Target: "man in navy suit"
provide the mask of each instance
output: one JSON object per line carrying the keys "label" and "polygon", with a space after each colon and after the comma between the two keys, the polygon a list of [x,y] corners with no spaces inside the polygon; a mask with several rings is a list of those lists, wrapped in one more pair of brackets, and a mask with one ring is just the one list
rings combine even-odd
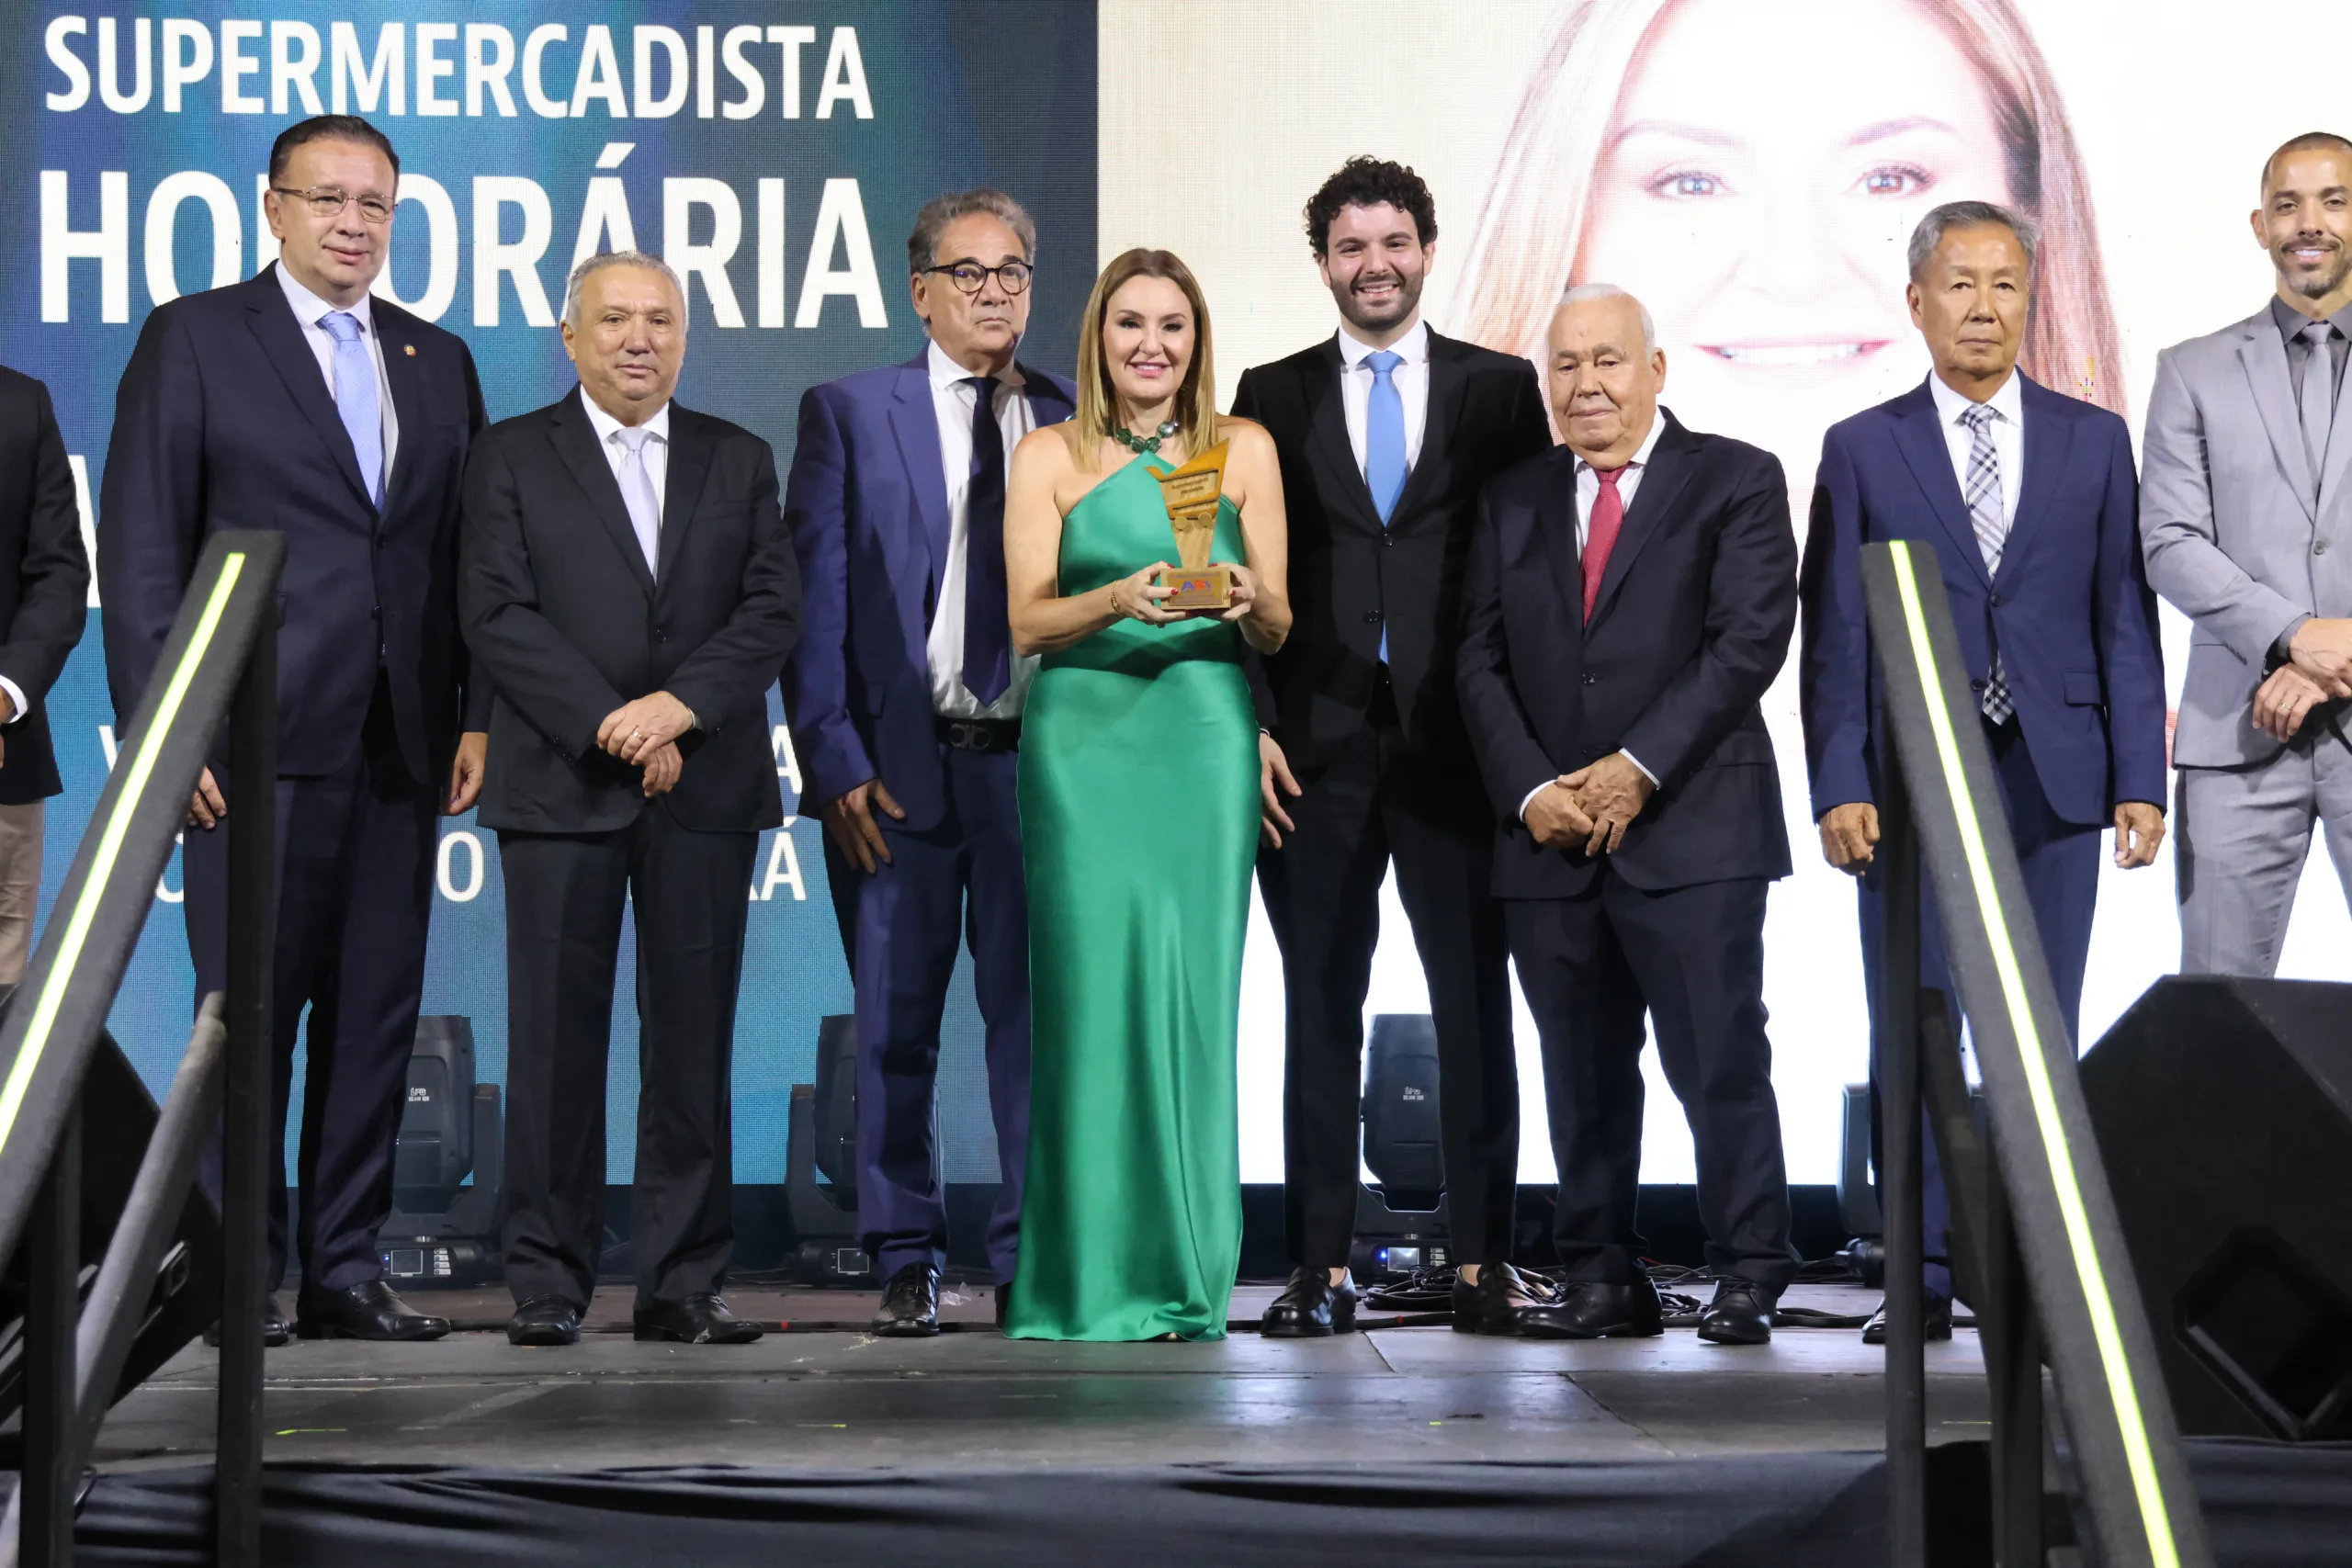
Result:
{"label": "man in navy suit", "polygon": [[[1863,954],[1875,1019],[1883,928],[1875,792],[1891,758],[1866,634],[1858,552],[1863,544],[1909,538],[1934,546],[2041,942],[2071,1032],[2075,1029],[2092,925],[2101,831],[2112,824],[2119,867],[2150,864],[2165,834],[2165,701],[2155,613],[2137,540],[2137,490],[2128,430],[2118,415],[2034,384],[2015,368],[2030,313],[2037,233],[2022,218],[1987,202],[1953,202],[1928,213],[1910,238],[1907,299],[1934,367],[1923,387],[1832,426],[1826,438],[1804,563],[1801,689],[1814,808],[1826,860],[1859,878]],[[1945,1257],[1948,1207],[1933,1138],[1925,1139],[1928,1333],[1949,1337],[1951,1284]],[[1934,902],[1923,897],[1921,984],[1954,997]],[[1864,1336],[1883,1342],[1883,1309]]]}
{"label": "man in navy suit", "polygon": [[1554,1239],[1568,1281],[1562,1296],[1517,1308],[1518,1332],[1551,1337],[1656,1337],[1663,1318],[1634,1225],[1640,1160],[1645,1016],[1693,1136],[1699,1207],[1719,1289],[1698,1325],[1702,1337],[1733,1345],[1769,1341],[1771,1310],[1796,1266],[1763,998],[1763,926],[1769,886],[1792,869],[1772,751],[1758,703],[1783,662],[1796,617],[1795,547],[1781,465],[1760,448],[1686,429],[1657,403],[1667,370],[1647,311],[1619,288],[1588,283],[1566,293],[1549,328],[1546,378],[1564,445],[1511,468],[1487,485],[1469,560],[1457,678],[1464,718],[1498,820],[1492,887],[1503,904],[1511,955],[1539,1030],[1558,1184]]}
{"label": "man in navy suit", "polygon": [[[481,785],[485,740],[455,614],[455,563],[461,476],[484,404],[464,342],[368,292],[387,260],[398,185],[397,154],[368,121],[329,115],[290,126],[272,146],[265,211],[282,248],[277,263],[251,280],[171,301],[150,314],[121,382],[101,500],[98,558],[108,681],[119,723],[141,700],[206,538],[218,529],[276,528],[288,541],[279,594],[275,1089],[283,1122],[298,1022],[310,1008],[299,1185],[300,1333],[393,1339],[437,1337],[447,1321],[410,1311],[383,1281],[375,1233],[391,1208],[394,1148],[422,991],[438,810],[469,810]],[[186,921],[199,996],[225,986],[227,845],[219,822],[267,798],[215,762],[194,792],[185,848]],[[271,1280],[282,1274],[287,1252],[285,1193],[272,1183]],[[264,1328],[278,1343],[286,1326],[272,1304]]]}
{"label": "man in navy suit", "polygon": [[1023,434],[1071,416],[1073,387],[1015,358],[1030,309],[1035,224],[1012,197],[986,189],[941,197],[921,210],[909,243],[911,300],[931,341],[916,358],[814,388],[804,396],[785,508],[805,582],[804,630],[785,686],[804,792],[825,825],[828,877],[854,984],[858,1043],[858,1206],[863,1241],[886,1283],[876,1332],[910,1337],[937,1333],[936,1295],[949,1235],[933,1111],[942,1011],[965,932],[971,944],[1002,1185],[987,1239],[1001,1317],[1013,1272],[1027,1132],[1030,1004],[1025,894],[1014,785],[1021,712],[1037,661],[1012,656],[1007,617],[1002,532],[1006,457]]}

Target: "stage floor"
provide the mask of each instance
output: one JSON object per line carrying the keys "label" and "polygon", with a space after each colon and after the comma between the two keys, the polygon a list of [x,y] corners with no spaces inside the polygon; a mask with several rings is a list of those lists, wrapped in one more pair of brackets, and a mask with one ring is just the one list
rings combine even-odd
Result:
{"label": "stage floor", "polygon": [[[1239,1332],[1218,1343],[1081,1345],[1006,1341],[989,1330],[987,1294],[953,1289],[943,1315],[965,1326],[932,1340],[886,1340],[859,1332],[805,1332],[814,1323],[863,1323],[876,1298],[848,1292],[730,1291],[740,1314],[796,1325],[745,1348],[638,1344],[627,1334],[628,1290],[603,1291],[579,1347],[520,1350],[493,1328],[509,1308],[503,1292],[414,1292],[410,1300],[462,1325],[442,1342],[407,1347],[297,1341],[266,1359],[271,1462],[465,1464],[540,1470],[727,1463],[802,1470],[1001,1471],[1010,1467],[1617,1460],[1876,1449],[1883,1442],[1883,1357],[1852,1329],[1781,1329],[1767,1348],[1713,1348],[1682,1328],[1657,1339],[1568,1343],[1472,1337],[1441,1326],[1394,1327],[1316,1341],[1268,1341]],[[115,1409],[102,1432],[96,1462],[115,1472],[183,1465],[209,1454],[215,1356],[193,1346]],[[1928,1353],[1930,1441],[1985,1437],[1987,1415],[1977,1338],[1964,1328]],[[1854,1314],[1870,1311],[1876,1295],[1855,1286],[1792,1289],[1786,1303]],[[1231,1316],[1252,1321],[1273,1290],[1238,1289]]]}

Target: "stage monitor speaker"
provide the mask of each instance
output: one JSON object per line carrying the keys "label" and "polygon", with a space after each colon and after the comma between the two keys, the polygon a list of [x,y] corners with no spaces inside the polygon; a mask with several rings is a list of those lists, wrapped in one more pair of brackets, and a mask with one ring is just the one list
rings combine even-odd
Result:
{"label": "stage monitor speaker", "polygon": [[2352,1438],[2352,984],[2175,976],[2154,985],[2081,1061],[2083,1089],[2182,1432],[2298,1439]]}

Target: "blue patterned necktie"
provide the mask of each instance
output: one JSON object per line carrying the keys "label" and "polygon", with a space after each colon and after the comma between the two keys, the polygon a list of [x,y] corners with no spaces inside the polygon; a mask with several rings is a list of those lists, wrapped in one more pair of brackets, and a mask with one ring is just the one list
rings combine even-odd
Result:
{"label": "blue patterned necktie", "polygon": [[[1388,525],[1408,473],[1402,399],[1392,376],[1403,362],[1401,355],[1382,349],[1367,355],[1363,361],[1374,376],[1367,401],[1365,434],[1365,479],[1384,530]],[[1389,657],[1385,618],[1378,658],[1385,664]]]}
{"label": "blue patterned necktie", "polygon": [[[1962,416],[1962,423],[1970,430],[1972,438],[1966,470],[1966,501],[1973,532],[1989,577],[1998,570],[2006,541],[2003,483],[1990,427],[1997,413],[1987,404],[1973,404]],[[1996,641],[1992,652],[1980,709],[1995,725],[2005,723],[2015,711]]]}
{"label": "blue patterned necktie", "polygon": [[322,324],[334,339],[334,397],[342,421],[351,439],[369,500],[379,507],[383,499],[381,412],[376,371],[357,319],[348,312],[335,311],[322,317]]}
{"label": "blue patterned necktie", "polygon": [[1003,538],[1005,462],[1002,435],[993,405],[999,381],[991,376],[966,379],[976,390],[971,476],[967,494],[967,532],[965,563],[963,684],[983,709],[1000,700],[1011,683],[1008,594]]}

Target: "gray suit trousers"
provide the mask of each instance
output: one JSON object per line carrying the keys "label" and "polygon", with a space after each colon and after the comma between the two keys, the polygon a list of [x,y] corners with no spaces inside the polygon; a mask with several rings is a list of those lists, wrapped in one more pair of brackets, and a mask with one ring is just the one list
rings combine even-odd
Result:
{"label": "gray suit trousers", "polygon": [[2312,715],[2302,734],[2268,761],[2225,768],[2187,766],[2178,770],[2174,826],[2177,882],[2182,938],[2181,973],[2268,977],[2275,973],[2316,822],[2325,822],[2327,848],[2347,898],[2352,902],[2352,752],[2344,705],[2333,705]]}

